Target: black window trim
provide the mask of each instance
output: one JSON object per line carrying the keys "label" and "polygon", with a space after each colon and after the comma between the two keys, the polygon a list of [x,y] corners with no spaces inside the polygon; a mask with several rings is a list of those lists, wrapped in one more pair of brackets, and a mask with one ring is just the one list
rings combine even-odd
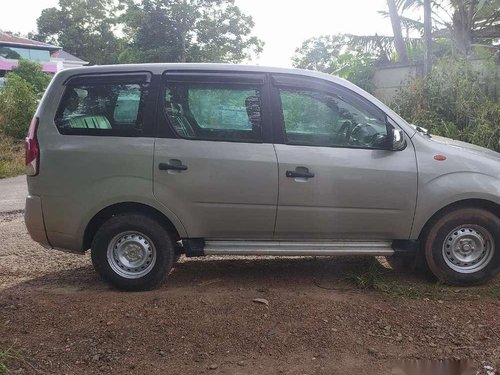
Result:
{"label": "black window trim", "polygon": [[63,83],[63,85],[76,84],[81,84],[85,83],[89,84],[108,83],[116,83],[125,82],[130,84],[139,83],[143,83],[150,84],[152,79],[153,74],[148,71],[135,71],[133,72],[117,72],[95,73],[83,73],[74,75],[67,78]]}
{"label": "black window trim", "polygon": [[355,92],[343,86],[336,83],[318,78],[282,73],[273,73],[271,79],[271,88],[274,114],[273,112],[274,144],[285,144],[290,146],[313,147],[335,148],[365,150],[375,150],[392,151],[387,147],[364,147],[344,145],[332,145],[330,146],[295,143],[288,143],[287,141],[282,104],[280,93],[280,88],[302,90],[314,91],[327,94],[332,94],[337,96],[343,100],[347,97],[360,104],[362,108],[366,108],[371,113],[375,112],[378,118],[386,123],[388,135],[393,127],[389,121],[390,117],[385,112],[375,105]]}
{"label": "black window trim", "polygon": [[[194,141],[245,143],[263,144],[264,143],[272,143],[272,112],[269,103],[270,97],[269,93],[268,74],[259,72],[215,71],[191,70],[167,70],[161,76],[161,87],[159,91],[157,102],[158,112],[156,134],[158,138],[173,138]],[[164,108],[164,100],[168,83],[188,83],[202,86],[206,85],[212,87],[240,87],[258,86],[261,90],[261,114],[262,118],[261,135],[260,139],[255,140],[206,138],[190,137],[184,137],[177,133]]]}
{"label": "black window trim", "polygon": [[[84,73],[71,76],[66,79],[63,83],[64,89],[58,103],[53,122],[59,134],[73,136],[92,136],[115,137],[151,138],[154,137],[154,121],[156,110],[156,85],[152,84],[154,82],[152,73],[148,71],[135,71],[133,72],[117,72],[95,73]],[[62,101],[69,87],[83,84],[137,84],[146,85],[148,91],[142,93],[141,102],[139,110],[142,116],[142,130],[132,129],[111,130],[103,129],[62,129],[57,126],[56,121]]]}

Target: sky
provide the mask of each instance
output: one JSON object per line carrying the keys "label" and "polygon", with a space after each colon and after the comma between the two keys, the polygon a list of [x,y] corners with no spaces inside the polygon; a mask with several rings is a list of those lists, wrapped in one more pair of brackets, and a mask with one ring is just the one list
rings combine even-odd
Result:
{"label": "sky", "polygon": [[[292,0],[235,0],[236,4],[247,14],[252,16],[255,23],[254,34],[265,42],[264,50],[257,60],[251,62],[256,64],[287,67],[291,67],[291,59],[296,48],[300,46],[304,40],[310,37],[340,33],[350,33],[360,35],[392,35],[390,21],[379,14],[378,10],[386,10],[386,0],[304,0],[300,1]],[[58,0],[2,0],[0,16],[0,29],[26,34],[36,30],[36,20],[43,9],[57,5]]]}

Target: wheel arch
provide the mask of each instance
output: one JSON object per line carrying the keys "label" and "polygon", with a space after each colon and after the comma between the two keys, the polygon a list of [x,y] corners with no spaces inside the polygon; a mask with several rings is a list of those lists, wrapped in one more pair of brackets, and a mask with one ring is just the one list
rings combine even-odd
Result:
{"label": "wheel arch", "polygon": [[422,227],[419,233],[418,239],[421,240],[423,239],[433,225],[442,217],[448,213],[458,209],[465,208],[480,208],[490,212],[494,214],[500,218],[500,204],[484,199],[465,199],[463,200],[457,201],[449,204],[443,207],[433,214]]}
{"label": "wheel arch", "polygon": [[88,223],[85,229],[83,239],[83,249],[86,250],[90,248],[93,239],[97,231],[104,222],[115,215],[126,213],[141,213],[154,218],[172,234],[174,242],[180,239],[180,235],[178,230],[169,218],[163,213],[157,209],[146,204],[134,202],[122,202],[120,203],[116,203],[106,207],[97,212]]}

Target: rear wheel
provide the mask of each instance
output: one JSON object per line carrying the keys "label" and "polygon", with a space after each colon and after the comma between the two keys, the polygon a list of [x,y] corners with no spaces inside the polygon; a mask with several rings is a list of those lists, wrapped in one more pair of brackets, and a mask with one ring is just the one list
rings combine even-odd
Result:
{"label": "rear wheel", "polygon": [[102,225],[97,232],[92,243],[91,255],[94,267],[98,274],[117,288],[125,290],[148,290],[159,286],[168,274],[173,264],[175,255],[173,243],[168,232],[156,221],[146,216],[138,214],[121,214],[111,218]]}
{"label": "rear wheel", "polygon": [[424,241],[425,256],[429,267],[436,277],[443,282],[454,285],[471,285],[483,283],[495,277],[500,271],[500,218],[486,210],[475,208],[462,208],[449,213],[437,220],[428,233]]}

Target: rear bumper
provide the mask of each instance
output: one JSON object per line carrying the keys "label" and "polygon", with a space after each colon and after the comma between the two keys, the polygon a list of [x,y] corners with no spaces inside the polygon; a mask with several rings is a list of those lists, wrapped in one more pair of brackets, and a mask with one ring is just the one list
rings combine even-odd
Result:
{"label": "rear bumper", "polygon": [[24,219],[25,217],[25,224],[30,235],[32,239],[40,244],[45,247],[49,247],[51,246],[48,240],[46,233],[43,216],[41,198],[37,196],[32,195],[28,195],[26,198]]}

